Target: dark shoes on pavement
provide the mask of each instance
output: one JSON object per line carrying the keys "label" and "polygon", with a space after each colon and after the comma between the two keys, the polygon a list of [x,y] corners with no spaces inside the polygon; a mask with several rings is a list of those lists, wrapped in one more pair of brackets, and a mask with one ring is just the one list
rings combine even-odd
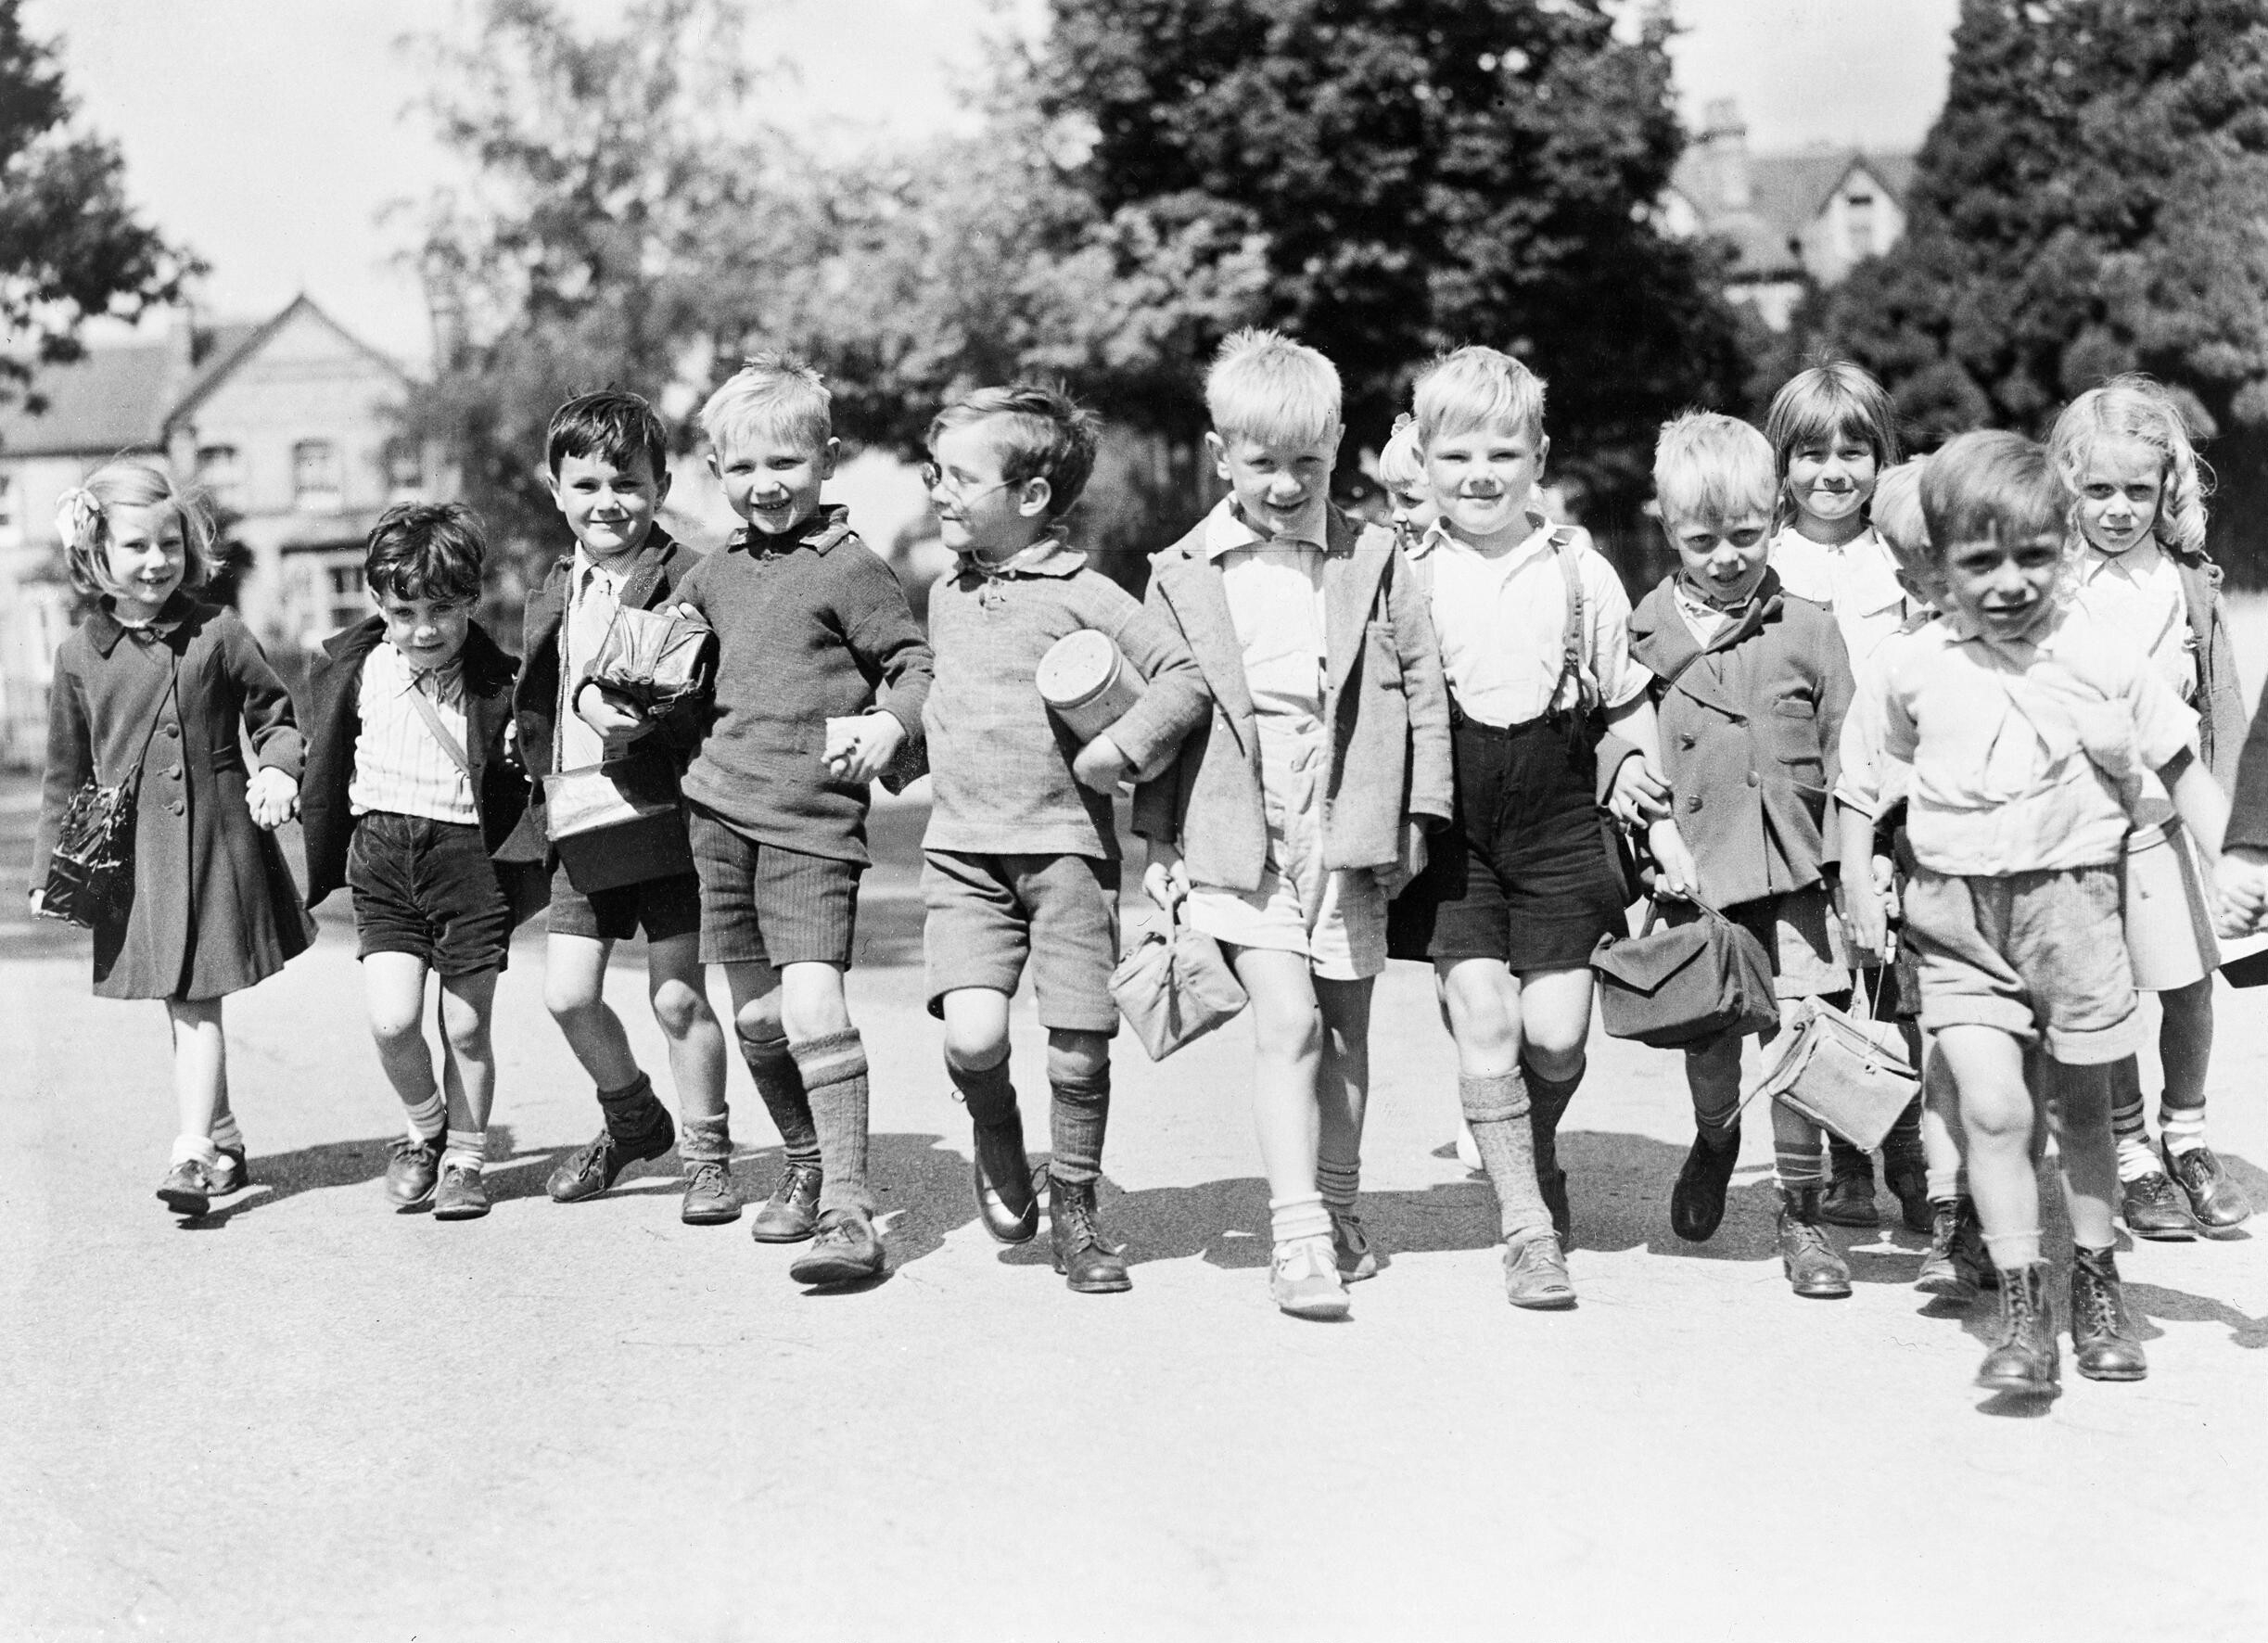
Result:
{"label": "dark shoes on pavement", "polygon": [[387,1196],[396,1205],[406,1209],[427,1202],[434,1193],[438,1182],[445,1137],[439,1135],[429,1139],[404,1139],[393,1142],[385,1176]]}
{"label": "dark shoes on pavement", "polygon": [[2121,1216],[2134,1238],[2160,1241],[2192,1241],[2198,1230],[2187,1197],[2167,1174],[2154,1168],[2145,1175],[2121,1183]]}
{"label": "dark shoes on pavement", "polygon": [[460,1165],[445,1165],[433,1196],[432,1216],[437,1221],[465,1220],[482,1217],[489,1214],[491,1207],[480,1169]]}
{"label": "dark shoes on pavement", "polygon": [[2186,1199],[2198,1229],[2209,1237],[2229,1232],[2249,1218],[2254,1210],[2248,1197],[2210,1147],[2201,1145],[2176,1153],[2167,1148],[2161,1139],[2161,1153],[2169,1176]]}
{"label": "dark shoes on pavement", "polygon": [[2111,1251],[2075,1250],[2071,1283],[2071,1323],[2076,1368],[2088,1379],[2116,1382],[2140,1381],[2147,1375],[2147,1361],[2134,1328],[2123,1306],[2122,1293]]}
{"label": "dark shoes on pavement", "polygon": [[1119,1293],[1131,1289],[1129,1269],[1122,1249],[1106,1242],[1100,1231],[1094,1181],[1066,1182],[1050,1173],[1048,1204],[1053,1266],[1073,1292],[1084,1293]]}
{"label": "dark shoes on pavement", "polygon": [[1698,1132],[1674,1187],[1669,1205],[1673,1230],[1686,1242],[1705,1242],[1716,1232],[1725,1213],[1727,1188],[1738,1159],[1740,1134],[1737,1124],[1717,1141],[1705,1129]]}
{"label": "dark shoes on pavement", "polygon": [[1327,1206],[1331,1224],[1331,1242],[1336,1267],[1343,1280],[1349,1283],[1371,1279],[1381,1270],[1382,1263],[1370,1245],[1366,1229],[1358,1215],[1351,1210],[1343,1210]]}
{"label": "dark shoes on pavement", "polygon": [[790,1265],[787,1275],[796,1282],[813,1287],[851,1283],[876,1277],[885,1270],[885,1253],[881,1238],[869,1215],[856,1207],[827,1211],[820,1216],[809,1247]]}
{"label": "dark shoes on pavement", "polygon": [[1805,1298],[1848,1298],[1852,1293],[1849,1268],[1821,1229],[1820,1188],[1781,1188],[1782,1204],[1777,1221],[1777,1242],[1785,1275],[1795,1295]]}
{"label": "dark shoes on pavement", "polygon": [[777,1187],[753,1218],[750,1235],[755,1242],[775,1243],[799,1242],[813,1237],[818,1222],[818,1206],[823,1174],[819,1164],[788,1162]]}
{"label": "dark shoes on pavement", "polygon": [[2046,1286],[2048,1268],[2044,1261],[2020,1268],[2002,1269],[1999,1274],[2001,1305],[1998,1335],[1978,1371],[1977,1383],[1994,1391],[2026,1396],[2054,1396],[2059,1390],[2059,1356]]}
{"label": "dark shoes on pavement", "polygon": [[1025,1141],[1020,1114],[1013,1112],[1000,1124],[974,1124],[972,1181],[979,1222],[995,1241],[1009,1245],[1027,1243],[1038,1232],[1039,1207]]}
{"label": "dark shoes on pavement", "polygon": [[172,1163],[156,1191],[156,1196],[176,1214],[192,1216],[205,1215],[212,1197],[220,1195],[222,1190],[216,1182],[214,1170],[201,1160],[192,1158]]}
{"label": "dark shoes on pavement", "polygon": [[742,1203],[732,1178],[727,1160],[695,1160],[687,1162],[687,1181],[681,1206],[681,1222],[690,1225],[714,1225],[733,1222],[741,1213]]}
{"label": "dark shoes on pavement", "polygon": [[1928,1173],[1925,1165],[1892,1164],[1886,1160],[1884,1174],[1885,1185],[1899,1203],[1901,1220],[1907,1230],[1919,1234],[1930,1234],[1933,1229],[1933,1210],[1928,1192]]}
{"label": "dark shoes on pavement", "polygon": [[572,1203],[588,1199],[610,1190],[618,1178],[631,1164],[659,1157],[676,1143],[675,1127],[667,1110],[656,1102],[649,1122],[640,1129],[621,1135],[605,1127],[592,1141],[572,1153],[547,1178],[546,1191],[556,1203]]}
{"label": "dark shoes on pavement", "polygon": [[1855,1154],[1854,1159],[1847,1162],[1837,1149],[1832,1178],[1819,1203],[1818,1218],[1830,1224],[1855,1229],[1877,1229],[1880,1223],[1875,1194],[1875,1182],[1871,1164],[1865,1154]]}
{"label": "dark shoes on pavement", "polygon": [[1971,1300],[1979,1290],[1994,1286],[1998,1280],[1982,1242],[1981,1230],[1971,1201],[1965,1198],[1932,1203],[1931,1245],[1916,1278],[1915,1288],[1926,1293],[1960,1301]]}

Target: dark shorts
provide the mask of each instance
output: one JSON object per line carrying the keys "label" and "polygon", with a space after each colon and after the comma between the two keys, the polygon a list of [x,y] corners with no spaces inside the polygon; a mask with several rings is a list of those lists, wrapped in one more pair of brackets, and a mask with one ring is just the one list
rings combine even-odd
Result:
{"label": "dark shorts", "polygon": [[696,873],[687,872],[611,888],[587,895],[574,888],[563,865],[554,872],[546,926],[549,933],[612,942],[633,939],[642,930],[650,943],[697,933],[701,924],[700,882]]}
{"label": "dark shorts", "polygon": [[945,993],[977,987],[1013,995],[1027,962],[1031,962],[1038,1019],[1044,1027],[1062,1031],[1115,1033],[1119,1016],[1108,985],[1117,959],[1119,863],[1068,854],[987,854],[927,851],[922,878],[928,1003],[932,1015],[941,1015]]}
{"label": "dark shorts", "polygon": [[687,801],[688,826],[700,885],[700,961],[705,963],[756,962],[776,967],[794,962],[817,962],[849,967],[854,939],[858,885],[864,867],[857,862],[797,852],[752,840],[702,805]]}
{"label": "dark shorts", "polygon": [[1451,824],[1429,835],[1427,868],[1393,905],[1388,918],[1391,957],[1450,962],[1476,958],[1497,959],[1516,973],[1585,966],[1603,934],[1626,931],[1623,885],[1596,795],[1597,752],[1586,740],[1572,740],[1562,720],[1539,720],[1503,730],[1461,721],[1455,730],[1456,815]]}
{"label": "dark shorts", "polygon": [[514,923],[512,911],[477,825],[447,822],[375,810],[358,818],[350,843],[347,869],[362,959],[381,952],[411,953],[441,976],[453,977],[506,968]]}

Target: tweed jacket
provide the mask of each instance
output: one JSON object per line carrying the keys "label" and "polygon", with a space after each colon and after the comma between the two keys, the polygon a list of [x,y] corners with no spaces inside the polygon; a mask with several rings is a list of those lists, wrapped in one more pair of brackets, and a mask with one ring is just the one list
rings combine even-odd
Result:
{"label": "tweed jacket", "polygon": [[[1435,826],[1450,820],[1454,795],[1446,689],[1424,593],[1387,529],[1359,526],[1333,506],[1327,515],[1324,573],[1327,762],[1322,783],[1324,864],[1332,870],[1380,867],[1399,860],[1402,823],[1414,815]],[[1133,830],[1147,839],[1179,847],[1192,880],[1234,890],[1256,890],[1262,880],[1268,848],[1255,715],[1219,566],[1206,552],[1204,525],[1153,557],[1147,603],[1173,624],[1190,647],[1214,699],[1209,716],[1185,741],[1174,764],[1136,790]]]}
{"label": "tweed jacket", "polygon": [[1698,645],[1674,603],[1675,576],[1665,579],[1632,613],[1632,654],[1658,676],[1652,686],[1674,817],[1698,867],[1701,899],[1721,910],[1819,884],[1836,850],[1822,823],[1838,771],[1840,730],[1855,687],[1836,618],[1825,607],[1785,592],[1769,568],[1743,617],[1704,648]]}
{"label": "tweed jacket", "polygon": [[2200,761],[2227,795],[2236,790],[2238,761],[2247,738],[2248,718],[2225,610],[2220,592],[2223,576],[2222,567],[2202,552],[2160,545],[2179,574],[2188,622],[2196,642],[2197,690],[2191,704],[2198,711]]}

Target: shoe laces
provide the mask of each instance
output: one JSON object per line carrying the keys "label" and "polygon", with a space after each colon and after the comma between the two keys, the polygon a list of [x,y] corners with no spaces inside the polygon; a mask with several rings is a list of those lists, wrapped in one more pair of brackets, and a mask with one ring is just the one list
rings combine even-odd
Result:
{"label": "shoe laces", "polygon": [[1540,1269],[1547,1273],[1556,1273],[1565,1263],[1555,1234],[1546,1232],[1533,1234],[1522,1242],[1512,1255],[1510,1268],[1515,1274],[1528,1274]]}
{"label": "shoe laces", "polygon": [[800,1163],[789,1163],[772,1196],[773,1203],[784,1203],[797,1197],[822,1178],[822,1166]]}
{"label": "shoe laces", "polygon": [[413,1139],[405,1136],[391,1142],[390,1154],[394,1159],[404,1160],[428,1153],[438,1153],[441,1144],[440,1140]]}
{"label": "shoe laces", "polygon": [[724,1164],[714,1160],[694,1161],[690,1171],[686,1190],[688,1194],[706,1191],[720,1191],[725,1184],[727,1173]]}

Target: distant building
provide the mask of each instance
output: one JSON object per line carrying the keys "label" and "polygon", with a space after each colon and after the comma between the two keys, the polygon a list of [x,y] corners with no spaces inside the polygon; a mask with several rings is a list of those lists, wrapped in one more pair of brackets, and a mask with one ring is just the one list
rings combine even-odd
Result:
{"label": "distant building", "polygon": [[163,338],[92,345],[83,361],[41,372],[33,384],[46,409],[34,415],[19,400],[0,408],[0,756],[16,762],[39,759],[51,656],[67,630],[70,593],[62,581],[53,521],[59,495],[104,461],[127,451],[161,455],[177,475],[201,480],[223,516],[225,536],[249,555],[237,586],[237,608],[269,645],[308,646],[369,610],[360,576],[362,541],[379,513],[393,502],[451,493],[440,446],[405,441],[398,434],[398,414],[411,380],[395,362],[354,338],[304,295],[264,322],[202,325],[182,312]]}
{"label": "distant building", "polygon": [[1706,105],[1703,131],[1688,145],[1662,202],[1663,226],[1681,238],[1707,234],[1730,241],[1738,254],[1727,287],[1730,295],[1752,303],[1773,329],[1785,329],[1795,305],[1809,287],[1837,285],[1855,264],[1887,250],[1905,232],[1915,160],[1911,154],[1867,154],[1856,149],[1816,148],[1794,154],[1750,154],[1737,103],[1726,98]]}

